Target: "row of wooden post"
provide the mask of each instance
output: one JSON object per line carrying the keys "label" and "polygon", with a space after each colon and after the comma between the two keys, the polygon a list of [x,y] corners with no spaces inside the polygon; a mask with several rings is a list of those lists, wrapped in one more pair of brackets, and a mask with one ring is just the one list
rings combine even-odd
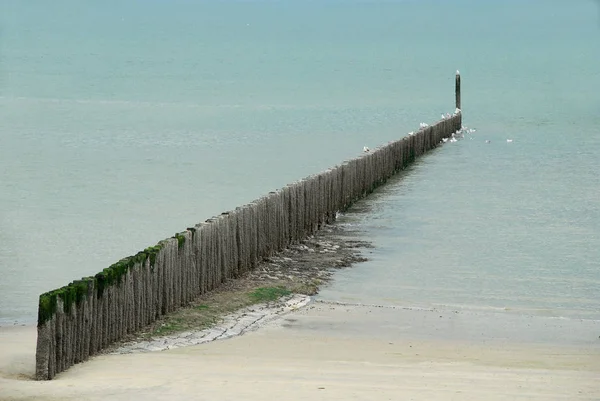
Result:
{"label": "row of wooden post", "polygon": [[[334,221],[337,211],[343,211],[358,199],[368,194],[394,174],[461,128],[462,117],[459,110],[450,118],[444,119],[411,135],[377,148],[320,173],[290,184],[251,203],[214,217],[183,232],[174,238],[162,241],[154,259],[149,257],[134,263],[115,282],[101,288],[97,280],[87,279],[84,293],[68,306],[59,298],[52,316],[44,316],[40,305],[36,359],[36,378],[42,380],[50,379],[74,364],[85,360],[126,335],[137,331],[163,315],[171,312],[203,294],[216,288],[227,279],[238,277],[252,269],[263,259],[313,233],[323,225]],[[457,73],[456,107],[460,110],[460,77]]]}

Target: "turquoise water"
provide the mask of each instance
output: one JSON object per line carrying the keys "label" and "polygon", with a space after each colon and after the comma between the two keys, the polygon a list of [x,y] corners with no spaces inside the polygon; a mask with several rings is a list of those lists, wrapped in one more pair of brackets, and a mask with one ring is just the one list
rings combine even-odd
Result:
{"label": "turquoise water", "polygon": [[478,131],[464,140],[443,146],[341,220],[360,227],[376,246],[367,263],[339,273],[333,285],[323,290],[322,298],[365,303],[507,309],[521,313],[600,319],[600,221],[598,163],[600,112],[600,17],[597,3],[550,0],[508,1],[324,1],[319,2],[149,1],[86,3],[59,0],[54,2],[2,0],[0,8],[0,323],[34,321],[38,294],[99,270],[199,221],[252,200],[275,188],[359,154],[363,147],[384,143],[454,110],[454,71],[462,70],[464,124]]}

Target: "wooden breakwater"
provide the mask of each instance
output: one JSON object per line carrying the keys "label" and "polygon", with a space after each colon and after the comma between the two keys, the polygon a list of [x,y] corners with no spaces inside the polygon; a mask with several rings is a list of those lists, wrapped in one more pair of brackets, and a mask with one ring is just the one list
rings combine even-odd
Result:
{"label": "wooden breakwater", "polygon": [[394,174],[461,128],[462,116],[458,109],[455,114],[402,139],[394,141],[320,173],[298,181],[248,204],[205,221],[134,255],[123,259],[93,276],[74,281],[65,287],[42,294],[39,299],[36,362],[36,379],[41,380],[52,379],[56,374],[90,357],[126,335],[136,331],[220,285],[225,279],[237,277],[255,267],[260,260],[313,233],[324,224],[333,222],[337,211],[343,211],[358,199],[368,194]]}

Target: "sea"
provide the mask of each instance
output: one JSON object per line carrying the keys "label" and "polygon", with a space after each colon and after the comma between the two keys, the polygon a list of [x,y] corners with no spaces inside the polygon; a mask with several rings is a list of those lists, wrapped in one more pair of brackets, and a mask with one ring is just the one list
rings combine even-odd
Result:
{"label": "sea", "polygon": [[463,124],[470,130],[461,140],[438,147],[340,217],[338,224],[356,228],[374,247],[365,251],[368,261],[337,272],[332,283],[323,289],[317,299],[344,303],[464,311],[556,319],[578,331],[582,322],[600,325],[600,3],[596,1],[536,0],[140,0],[89,2],[70,0],[0,0],[0,325],[34,324],[39,294],[97,272],[121,259],[210,217],[249,202],[288,183],[360,155],[365,145],[372,148],[403,136],[455,109],[454,88],[456,69],[461,72]]}

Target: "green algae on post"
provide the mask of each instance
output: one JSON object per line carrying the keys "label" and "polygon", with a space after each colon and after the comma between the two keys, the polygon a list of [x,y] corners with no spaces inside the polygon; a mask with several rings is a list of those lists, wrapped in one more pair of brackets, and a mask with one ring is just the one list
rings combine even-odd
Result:
{"label": "green algae on post", "polygon": [[178,243],[178,247],[181,248],[183,247],[186,239],[184,234],[178,233],[176,233],[173,238],[177,239]]}
{"label": "green algae on post", "polygon": [[150,260],[150,267],[153,268],[155,264],[157,255],[158,253],[161,249],[162,248],[160,244],[155,246],[146,248],[143,252]]}
{"label": "green algae on post", "polygon": [[66,286],[60,288],[40,295],[39,301],[38,318],[38,325],[41,325],[53,317],[56,312],[59,297],[62,302],[65,313],[71,313],[74,303],[77,307],[88,293],[88,282],[91,278],[86,278],[84,279],[75,281]]}
{"label": "green algae on post", "polygon": [[38,318],[38,326],[42,325],[53,317],[56,311],[57,305],[57,289],[40,295],[39,301]]}

